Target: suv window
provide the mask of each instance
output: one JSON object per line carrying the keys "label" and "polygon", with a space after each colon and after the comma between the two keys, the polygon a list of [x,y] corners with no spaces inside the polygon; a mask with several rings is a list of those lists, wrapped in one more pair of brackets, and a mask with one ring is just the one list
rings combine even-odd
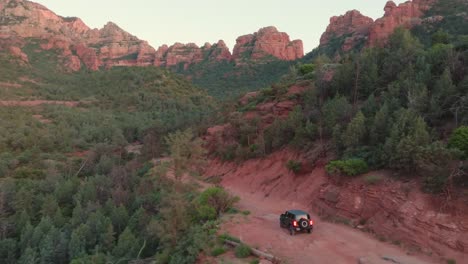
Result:
{"label": "suv window", "polygon": [[295,215],[295,219],[298,220],[303,219],[301,218],[309,219],[311,218],[307,216],[309,215],[301,214],[297,214],[299,215]]}

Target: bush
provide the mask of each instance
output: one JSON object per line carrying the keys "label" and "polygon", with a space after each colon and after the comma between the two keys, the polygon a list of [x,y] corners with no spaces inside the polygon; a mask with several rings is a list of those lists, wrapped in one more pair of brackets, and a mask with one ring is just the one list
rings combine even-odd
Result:
{"label": "bush", "polygon": [[441,193],[444,189],[447,183],[447,177],[443,175],[436,175],[432,176],[429,176],[424,179],[423,188],[425,192],[437,194],[437,193]]}
{"label": "bush", "polygon": [[304,64],[299,67],[299,72],[303,75],[305,75],[311,73],[315,70],[315,65],[313,64]]}
{"label": "bush", "polygon": [[375,185],[379,183],[383,180],[383,177],[378,175],[369,175],[367,176],[366,176],[364,180],[365,180],[365,182],[369,185]]}
{"label": "bush", "polygon": [[[212,216],[213,210],[217,217],[218,216],[232,208],[233,206],[239,199],[238,197],[233,197],[222,188],[218,187],[210,187],[200,194],[198,198],[198,203],[199,207],[198,210],[200,216]],[[206,209],[211,208],[213,209]]]}
{"label": "bush", "polygon": [[458,149],[462,151],[465,159],[468,158],[468,126],[463,126],[456,129],[451,136],[449,140],[449,147]]}
{"label": "bush", "polygon": [[251,248],[247,245],[243,244],[241,244],[236,247],[235,252],[236,257],[241,258],[245,258],[249,256],[250,256],[251,252]]}
{"label": "bush", "polygon": [[223,242],[226,240],[232,241],[235,242],[240,243],[240,239],[232,236],[226,233],[225,233],[221,235],[220,234],[219,239],[222,243]]}
{"label": "bush", "polygon": [[223,247],[218,247],[214,248],[211,252],[211,256],[216,257],[225,253],[226,251],[227,250]]}
{"label": "bush", "polygon": [[290,160],[289,160],[286,164],[287,169],[291,171],[296,174],[297,173],[301,170],[302,164],[300,161]]}
{"label": "bush", "polygon": [[364,160],[360,159],[349,159],[347,160],[341,160],[331,161],[326,167],[326,169],[327,173],[332,174],[343,174],[349,176],[353,176],[357,175],[362,174],[368,171],[368,166],[366,162]]}

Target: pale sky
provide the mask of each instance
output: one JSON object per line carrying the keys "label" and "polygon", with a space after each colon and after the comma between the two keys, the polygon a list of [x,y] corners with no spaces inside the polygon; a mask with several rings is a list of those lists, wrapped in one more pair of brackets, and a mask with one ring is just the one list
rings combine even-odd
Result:
{"label": "pale sky", "polygon": [[[32,0],[45,6],[57,14],[65,17],[72,16],[80,17],[90,28],[100,28],[109,21],[116,23],[123,29],[143,40],[147,40],[153,47],[157,48],[163,44],[171,45],[176,42],[186,43],[193,42],[200,46],[207,42],[214,43],[221,39],[225,41],[231,51],[238,36],[256,32],[260,27],[275,26],[281,31],[288,33],[291,39],[303,39],[305,54],[318,46],[321,34],[325,31],[331,16],[344,14],[348,10],[357,9],[362,13],[375,19],[382,16],[386,0],[297,0],[293,1],[265,0],[239,0],[233,1],[211,0],[80,0],[73,1],[65,0]],[[405,0],[396,0],[397,5]]]}

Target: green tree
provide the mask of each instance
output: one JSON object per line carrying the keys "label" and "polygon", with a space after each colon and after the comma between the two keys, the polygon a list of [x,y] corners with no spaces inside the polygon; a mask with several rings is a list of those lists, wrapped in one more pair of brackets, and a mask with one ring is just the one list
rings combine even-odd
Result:
{"label": "green tree", "polygon": [[200,194],[198,200],[198,204],[202,206],[206,205],[213,208],[218,216],[225,212],[233,206],[239,199],[238,197],[233,197],[223,189],[219,187],[210,187]]}
{"label": "green tree", "polygon": [[461,126],[454,131],[450,137],[448,146],[451,148],[455,148],[461,150],[465,159],[468,158],[468,126]]}
{"label": "green tree", "polygon": [[71,235],[69,246],[69,256],[71,260],[72,260],[79,257],[85,256],[87,253],[87,244],[86,240],[89,234],[89,229],[86,225],[82,224],[72,232]]}
{"label": "green tree", "polygon": [[352,109],[352,107],[349,103],[345,97],[336,97],[326,102],[322,109],[325,128],[326,134],[331,135],[334,127],[338,124],[343,125],[348,117]]}
{"label": "green tree", "polygon": [[412,111],[406,109],[402,109],[397,114],[396,120],[392,128],[390,137],[386,139],[385,147],[385,151],[389,160],[390,167],[407,171],[411,171],[417,168],[418,158],[419,157],[423,147],[427,146],[430,142],[430,136],[428,132],[427,126],[423,119]]}
{"label": "green tree", "polygon": [[200,138],[195,138],[191,129],[188,129],[184,131],[178,131],[167,136],[165,139],[170,151],[172,160],[173,160],[176,177],[180,177],[184,170],[190,169],[194,166],[198,171],[204,163],[204,159],[203,159],[205,151],[202,146],[202,142]]}
{"label": "green tree", "polygon": [[355,148],[362,144],[364,139],[366,135],[366,121],[365,117],[361,111],[360,110],[348,125],[343,135],[343,144],[348,148]]}
{"label": "green tree", "polygon": [[20,264],[39,264],[39,258],[37,252],[33,249],[29,247],[22,253],[22,254],[18,262]]}
{"label": "green tree", "polygon": [[3,263],[8,264],[12,264],[16,263],[16,259],[17,243],[14,239],[2,239],[4,240],[0,240],[0,262]]}
{"label": "green tree", "polygon": [[117,257],[122,258],[129,259],[136,258],[138,253],[139,247],[139,242],[132,232],[129,228],[126,228],[119,237],[118,242],[116,246],[113,250],[113,255]]}

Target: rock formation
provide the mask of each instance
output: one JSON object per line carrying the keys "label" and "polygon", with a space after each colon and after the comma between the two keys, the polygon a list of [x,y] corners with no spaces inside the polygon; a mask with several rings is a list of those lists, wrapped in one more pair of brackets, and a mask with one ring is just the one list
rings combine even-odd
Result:
{"label": "rock formation", "polygon": [[[222,39],[213,45],[208,43],[201,47],[193,43],[185,44],[177,43],[171,46],[163,45],[157,51],[145,41],[141,40],[125,31],[112,22],[107,23],[102,29],[90,29],[81,19],[74,17],[60,17],[42,5],[25,0],[0,0],[0,49],[9,51],[15,57],[24,62],[28,62],[27,54],[22,50],[28,43],[29,39],[39,40],[41,50],[56,50],[65,67],[72,71],[76,71],[84,67],[94,70],[116,66],[153,66],[172,67],[182,65],[185,70],[191,65],[205,61],[231,61],[233,57]],[[258,60],[271,55],[282,60],[292,60],[303,57],[302,42],[298,40],[291,42],[287,34],[278,32],[275,27],[267,27],[252,35],[245,53],[243,49],[235,59],[243,58],[249,60]],[[241,51],[241,46],[235,50]]]}
{"label": "rock formation", "polygon": [[373,21],[371,18],[364,16],[356,10],[350,11],[344,15],[336,17],[332,17],[326,31],[322,36],[319,45],[324,46],[334,39],[343,37],[340,49],[343,51],[348,51],[352,49],[360,43],[365,43],[372,46],[380,43],[384,43],[397,27],[401,27],[410,28],[415,25],[421,23],[424,12],[427,11],[436,0],[415,0],[408,1],[397,6],[393,1],[388,1],[384,9],[385,13],[383,17]]}
{"label": "rock formation", "polygon": [[187,69],[191,64],[195,64],[205,60],[214,61],[231,60],[231,55],[229,50],[223,40],[221,40],[214,44],[206,43],[203,47],[199,47],[193,43],[186,44],[176,43],[169,47],[166,45],[161,46],[156,52],[154,63],[155,66],[160,66],[169,67],[176,66],[182,64],[184,69]]}
{"label": "rock formation", "polygon": [[370,30],[369,37],[369,44],[374,45],[380,42],[384,42],[393,32],[398,27],[410,28],[415,25],[421,23],[421,18],[426,10],[427,11],[435,0],[413,0],[401,4],[397,6],[393,1],[388,1],[384,9],[385,13],[383,17],[376,20]]}
{"label": "rock formation", "polygon": [[302,58],[304,54],[302,41],[298,40],[290,41],[289,35],[283,32],[279,32],[275,27],[266,27],[253,34],[241,36],[236,40],[236,44],[233,51],[233,60],[239,61],[245,58],[260,59],[270,56],[272,56],[282,60],[293,60]]}
{"label": "rock formation", "polygon": [[329,43],[333,38],[339,38],[344,37],[346,38],[344,42],[346,45],[341,46],[343,51],[348,51],[353,47],[353,43],[355,43],[359,40],[366,39],[369,33],[370,28],[374,22],[372,18],[362,15],[358,10],[352,10],[341,16],[335,16],[330,19],[330,23],[326,30],[322,35],[320,41],[320,45],[325,45]]}

